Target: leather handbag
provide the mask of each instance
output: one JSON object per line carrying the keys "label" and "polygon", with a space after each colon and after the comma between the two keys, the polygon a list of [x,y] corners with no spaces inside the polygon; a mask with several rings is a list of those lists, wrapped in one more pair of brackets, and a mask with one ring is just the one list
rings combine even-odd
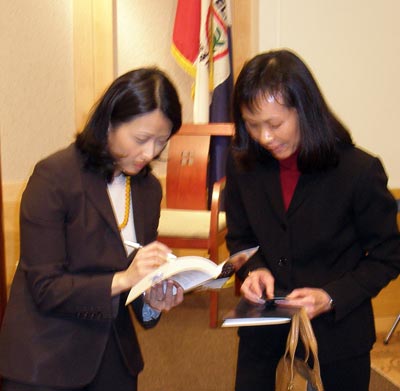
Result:
{"label": "leather handbag", "polygon": [[[278,364],[276,372],[276,391],[323,391],[323,386],[320,374],[320,366],[318,358],[318,354],[317,343],[310,321],[304,308],[302,308],[293,315],[285,352]],[[299,339],[299,334],[303,343],[305,354],[304,359],[295,356],[296,351]],[[311,352],[313,363],[312,368],[308,363],[310,356]]]}

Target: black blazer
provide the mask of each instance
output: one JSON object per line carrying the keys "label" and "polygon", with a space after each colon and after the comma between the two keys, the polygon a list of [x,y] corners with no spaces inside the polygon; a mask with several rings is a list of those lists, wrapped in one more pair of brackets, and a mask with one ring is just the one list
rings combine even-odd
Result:
{"label": "black blazer", "polygon": [[[312,321],[319,345],[320,360],[324,362],[352,356],[369,351],[375,339],[375,333],[371,299],[391,280],[397,277],[400,270],[400,239],[396,221],[397,204],[387,188],[387,178],[380,160],[356,148],[341,146],[339,166],[326,172],[301,175],[289,208],[285,211],[283,203],[279,175],[279,162],[265,154],[250,172],[243,172],[237,168],[231,155],[227,160],[226,206],[228,230],[227,244],[231,253],[259,244],[261,249],[238,273],[241,278],[245,278],[250,270],[266,266],[271,271],[275,279],[276,289],[288,291],[298,287],[316,287],[324,289],[335,301],[335,313],[324,314]],[[250,334],[257,338],[258,332],[267,334],[272,327],[255,330],[240,330],[241,335]]]}
{"label": "black blazer", "polygon": [[[110,298],[111,281],[115,272],[126,269],[131,260],[127,257],[108,196],[106,182],[98,175],[84,170],[81,156],[74,144],[67,148],[38,163],[30,179],[22,198],[20,219],[21,249],[20,261],[13,282],[0,337],[0,372],[2,376],[22,382],[60,387],[77,387],[89,383],[97,372],[110,332],[114,331],[129,370],[135,375],[144,367],[135,331],[124,303],[126,294]],[[145,244],[156,241],[162,191],[159,182],[152,174],[146,176],[136,175],[131,180],[135,228],[138,242]],[[132,304],[138,320],[146,326],[154,326],[143,322],[142,315],[143,299],[139,298]]]}

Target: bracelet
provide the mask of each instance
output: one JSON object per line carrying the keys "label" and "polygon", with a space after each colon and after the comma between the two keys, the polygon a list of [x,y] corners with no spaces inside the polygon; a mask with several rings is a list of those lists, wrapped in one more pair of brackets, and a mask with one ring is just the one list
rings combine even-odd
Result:
{"label": "bracelet", "polygon": [[333,310],[335,308],[334,301],[331,297],[329,303],[329,305],[330,309]]}

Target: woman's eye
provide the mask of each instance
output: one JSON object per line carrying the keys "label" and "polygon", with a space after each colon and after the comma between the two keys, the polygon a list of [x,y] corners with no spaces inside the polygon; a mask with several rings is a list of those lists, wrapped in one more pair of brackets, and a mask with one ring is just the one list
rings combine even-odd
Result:
{"label": "woman's eye", "polygon": [[167,144],[168,140],[161,139],[157,139],[156,142],[156,144],[158,148],[162,148]]}
{"label": "woman's eye", "polygon": [[248,122],[246,122],[246,126],[250,129],[255,129],[257,128],[257,124]]}
{"label": "woman's eye", "polygon": [[147,139],[142,139],[136,138],[135,141],[139,144],[145,144],[147,141]]}
{"label": "woman's eye", "polygon": [[281,125],[281,123],[272,123],[274,124],[270,124],[271,129],[274,130],[278,129]]}

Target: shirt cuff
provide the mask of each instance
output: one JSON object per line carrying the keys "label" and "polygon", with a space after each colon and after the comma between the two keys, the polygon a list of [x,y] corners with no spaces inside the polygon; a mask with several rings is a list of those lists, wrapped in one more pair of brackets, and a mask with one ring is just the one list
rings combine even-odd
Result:
{"label": "shirt cuff", "polygon": [[148,322],[152,320],[158,319],[159,315],[160,317],[161,312],[152,308],[151,306],[146,303],[144,303],[142,310],[142,314],[143,320],[144,322]]}

